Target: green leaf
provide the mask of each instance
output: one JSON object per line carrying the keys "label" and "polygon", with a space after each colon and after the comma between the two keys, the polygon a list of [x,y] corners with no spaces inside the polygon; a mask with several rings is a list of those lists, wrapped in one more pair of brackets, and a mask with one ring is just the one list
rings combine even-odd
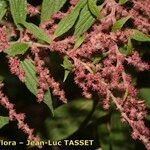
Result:
{"label": "green leaf", "polygon": [[15,23],[17,27],[19,27],[18,24],[24,22],[26,20],[27,10],[26,12],[27,8],[27,0],[9,0],[10,7],[12,16]]}
{"label": "green leaf", "polygon": [[99,17],[100,13],[99,7],[96,5],[96,0],[88,0],[88,6],[91,12],[94,16]]}
{"label": "green leaf", "polygon": [[28,50],[29,46],[27,43],[17,43],[13,44],[8,48],[5,50],[5,54],[6,53],[11,56],[16,56],[14,55],[22,54],[22,55]]}
{"label": "green leaf", "polygon": [[150,120],[150,114],[148,114],[146,118],[149,122]]}
{"label": "green leaf", "polygon": [[127,125],[126,124],[122,124],[120,121],[120,115],[117,113],[113,112],[113,115],[111,117],[111,131],[110,138],[111,142],[112,150],[128,150],[126,149],[130,150],[134,150],[134,145],[128,131],[129,129]]}
{"label": "green leaf", "polygon": [[93,102],[92,104],[92,100],[81,99],[79,100],[75,100],[71,102],[61,106],[54,110],[54,114],[55,114],[54,118],[48,118],[45,123],[45,127],[47,135],[48,135],[47,138],[53,140],[59,140],[64,139],[71,135],[72,134],[77,131],[81,124],[85,119],[87,115],[88,115],[92,108]]}
{"label": "green leaf", "polygon": [[73,65],[70,60],[69,60],[67,56],[64,57],[63,65],[61,65],[65,68],[64,69],[71,71],[73,69]]}
{"label": "green leaf", "polygon": [[65,69],[64,76],[63,82],[65,82],[67,78],[70,73],[70,71],[66,70]]}
{"label": "green leaf", "polygon": [[22,68],[25,72],[25,78],[24,82],[27,87],[30,91],[31,92],[35,95],[37,95],[37,92],[38,82],[36,74],[35,67],[31,62],[30,60],[26,59],[22,61],[21,62],[21,66]]}
{"label": "green leaf", "polygon": [[58,11],[63,7],[67,0],[54,0],[55,2],[55,7],[54,12],[57,12]]}
{"label": "green leaf", "polygon": [[84,42],[85,38],[84,36],[81,36],[77,38],[75,43],[74,48],[75,49],[79,48],[83,42]]}
{"label": "green leaf", "polygon": [[34,35],[34,36],[40,40],[44,41],[48,43],[50,43],[50,39],[46,33],[44,31],[34,24],[33,23],[23,22],[22,24],[26,27],[28,31]]}
{"label": "green leaf", "polygon": [[125,55],[126,55],[127,51],[127,50],[126,46],[121,47],[119,48],[119,52]]}
{"label": "green leaf", "polygon": [[54,110],[52,102],[52,98],[51,93],[49,87],[45,94],[44,99],[44,101],[43,102],[48,106],[52,113],[53,116],[54,114]]}
{"label": "green leaf", "polygon": [[58,26],[54,34],[56,38],[57,37],[58,37],[62,35],[68,31],[68,30],[72,28],[76,21],[79,15],[80,10],[81,10],[86,3],[86,0],[82,1],[84,0],[80,0],[79,2],[71,13],[68,15],[58,23]]}
{"label": "green leaf", "polygon": [[112,27],[112,32],[116,32],[117,30],[121,30],[121,29],[126,22],[130,19],[130,16],[125,16],[127,17],[124,17],[116,21]]}
{"label": "green leaf", "polygon": [[149,109],[150,107],[150,88],[141,88],[139,91],[139,95],[140,99],[146,100],[145,101]]}
{"label": "green leaf", "polygon": [[54,10],[54,4],[55,0],[43,0],[42,4],[41,13],[41,23],[45,21],[50,19],[52,14],[53,14]]}
{"label": "green leaf", "polygon": [[72,70],[73,69],[73,65],[70,60],[69,60],[67,56],[65,56],[64,59],[63,64],[61,66],[65,68],[63,69],[65,69],[63,82],[65,82],[65,81],[67,78],[69,74]]}
{"label": "green leaf", "polygon": [[97,54],[93,56],[92,56],[91,60],[92,60],[94,65],[99,63],[102,59],[106,57],[108,55],[105,53],[101,54]]}
{"label": "green leaf", "polygon": [[[24,82],[27,87],[30,91],[32,93],[36,96],[38,91],[38,80],[36,74],[35,67],[31,62],[30,60],[26,59],[22,61],[21,62],[21,66],[22,68],[25,72],[25,77]],[[51,95],[49,88],[48,88],[47,92],[45,94],[44,99],[44,103],[47,104],[47,105],[53,114],[52,98]]]}
{"label": "green leaf", "polygon": [[128,39],[127,48],[127,53],[125,54],[130,55],[132,53],[133,45],[131,39],[131,38]]}
{"label": "green leaf", "polygon": [[93,63],[94,65],[99,63],[102,59],[104,57],[100,56],[96,56],[92,58]]}
{"label": "green leaf", "polygon": [[0,84],[5,78],[5,77],[1,75],[0,76]]}
{"label": "green leaf", "polygon": [[7,117],[0,116],[0,128],[1,128],[7,124],[9,123],[9,118]]}
{"label": "green leaf", "polygon": [[6,9],[1,9],[0,7],[0,22],[4,16],[6,12]]}
{"label": "green leaf", "polygon": [[126,55],[127,56],[131,54],[132,52],[133,47],[132,42],[130,37],[129,37],[127,45],[123,45],[125,46],[119,48],[119,50],[121,53]]}
{"label": "green leaf", "polygon": [[50,19],[53,13],[54,13],[60,10],[66,2],[66,0],[43,0],[41,12],[41,23],[45,21]]}
{"label": "green leaf", "polygon": [[146,42],[150,42],[150,37],[143,33],[138,30],[133,29],[135,30],[133,30],[134,33],[132,37],[132,39],[137,40],[135,41]]}
{"label": "green leaf", "polygon": [[119,4],[122,5],[126,3],[127,2],[129,1],[127,0],[119,0]]}
{"label": "green leaf", "polygon": [[95,20],[96,20],[88,9],[88,7],[86,4],[85,7],[81,10],[78,21],[77,22],[75,26],[74,34],[75,36],[79,36],[83,33],[85,32],[91,27]]}
{"label": "green leaf", "polygon": [[6,9],[7,5],[6,1],[2,0],[0,2],[0,21],[1,21],[6,12]]}
{"label": "green leaf", "polygon": [[102,150],[110,150],[110,131],[108,129],[108,125],[106,124],[99,124],[98,127],[98,131],[97,131],[99,135],[100,143]]}

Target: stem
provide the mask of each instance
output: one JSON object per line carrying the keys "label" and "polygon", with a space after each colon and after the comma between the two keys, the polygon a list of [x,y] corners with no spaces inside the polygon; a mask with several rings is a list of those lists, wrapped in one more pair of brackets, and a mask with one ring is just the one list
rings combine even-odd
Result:
{"label": "stem", "polygon": [[[25,43],[29,45],[30,45],[30,47],[36,46],[35,47],[49,48],[50,50],[50,45],[47,45],[34,42],[23,42],[21,43]],[[19,42],[17,41],[13,42],[9,42],[9,44],[14,44]]]}

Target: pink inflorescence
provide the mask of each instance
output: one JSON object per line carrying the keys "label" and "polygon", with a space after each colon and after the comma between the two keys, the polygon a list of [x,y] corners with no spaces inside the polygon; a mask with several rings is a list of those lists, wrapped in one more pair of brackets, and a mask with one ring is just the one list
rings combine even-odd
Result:
{"label": "pink inflorescence", "polygon": [[49,70],[45,67],[45,62],[40,58],[39,53],[39,49],[37,48],[33,48],[32,51],[33,52],[35,56],[34,61],[36,69],[38,76],[38,95],[37,93],[38,102],[39,102],[43,101],[45,93],[48,90],[49,86],[52,90],[53,95],[58,97],[62,102],[66,103],[67,101],[66,97],[65,96],[65,92],[60,88],[60,84],[54,80],[54,79],[51,75]]}
{"label": "pink inflorescence", "polygon": [[9,47],[8,41],[6,35],[6,29],[3,25],[3,27],[0,27],[0,52],[4,51],[5,49]]}
{"label": "pink inflorescence", "polygon": [[150,64],[149,66],[147,63],[142,62],[142,61],[140,57],[138,52],[134,52],[134,54],[130,57],[126,58],[127,62],[129,63],[127,64],[130,64],[136,67],[137,69],[141,71],[148,70],[150,68]]}
{"label": "pink inflorescence", "polygon": [[27,11],[30,16],[33,16],[38,14],[39,12],[39,8],[37,7],[35,7],[30,4],[28,4],[27,7]]}
{"label": "pink inflorescence", "polygon": [[6,108],[8,110],[9,114],[9,119],[12,121],[17,121],[18,128],[22,130],[28,137],[29,140],[34,141],[39,141],[39,137],[35,137],[33,134],[33,129],[29,129],[31,128],[24,122],[25,118],[25,114],[22,113],[18,114],[17,114],[13,104],[9,101],[8,97],[3,94],[2,89],[3,85],[1,82],[0,87],[0,104]]}
{"label": "pink inflorescence", "polygon": [[150,22],[148,18],[149,18],[150,10],[150,1],[148,0],[140,1],[142,0],[132,0],[133,4],[133,8],[129,11],[129,14],[131,14],[134,24],[137,28],[145,33],[149,34],[150,30]]}
{"label": "pink inflorescence", "polygon": [[9,66],[11,73],[17,76],[18,76],[18,77],[22,82],[25,76],[25,73],[21,67],[20,66],[20,60],[16,57],[8,57]]}
{"label": "pink inflorescence", "polygon": [[76,5],[79,0],[70,0],[70,4],[74,6]]}

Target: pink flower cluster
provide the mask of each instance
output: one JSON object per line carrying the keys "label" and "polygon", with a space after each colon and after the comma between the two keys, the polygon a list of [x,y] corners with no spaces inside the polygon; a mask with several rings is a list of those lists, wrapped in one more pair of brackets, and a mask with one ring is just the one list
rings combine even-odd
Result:
{"label": "pink flower cluster", "polygon": [[35,7],[30,4],[28,4],[27,7],[27,11],[30,16],[34,16],[38,14],[39,14],[39,8],[37,7]]}
{"label": "pink flower cluster", "polygon": [[8,41],[6,35],[6,31],[5,33],[6,29],[3,25],[3,27],[0,27],[0,52],[1,52],[5,49],[9,47]]}
{"label": "pink flower cluster", "polygon": [[150,69],[150,66],[146,63],[142,62],[141,57],[140,59],[139,53],[135,51],[131,57],[126,58],[126,59],[129,65],[130,64],[134,66],[139,70],[142,71]]}
{"label": "pink flower cluster", "polygon": [[[110,102],[111,98],[112,100],[116,105],[118,110],[121,112],[122,120],[129,123],[133,130],[132,133],[132,137],[135,139],[140,139],[145,145],[148,150],[150,149],[150,131],[144,124],[144,119],[147,115],[146,108],[144,101],[138,100],[137,95],[137,91],[133,86],[131,77],[127,74],[126,73],[123,64],[125,60],[124,56],[116,49],[116,54],[114,50],[109,50],[108,56],[101,64],[96,66],[96,73],[92,70],[92,66],[89,64],[78,60],[74,58],[74,63],[76,68],[74,72],[75,74],[75,79],[74,77],[75,82],[83,91],[83,95],[88,98],[92,98],[92,91],[96,92],[101,98],[102,100],[103,108],[107,110],[110,106]],[[149,69],[149,65],[145,63],[142,63],[138,55],[136,58],[133,53],[133,56],[134,60],[129,57],[132,61],[136,67],[140,67],[139,70],[142,70]]]}
{"label": "pink flower cluster", "polygon": [[74,6],[76,5],[79,0],[70,0],[70,4]]}
{"label": "pink flower cluster", "polygon": [[12,121],[17,121],[18,128],[22,130],[28,137],[29,140],[34,141],[39,141],[39,137],[35,137],[33,134],[33,129],[29,129],[31,128],[24,122],[25,120],[25,114],[22,113],[18,114],[17,114],[13,104],[9,101],[8,97],[4,95],[4,93],[2,91],[3,84],[1,82],[0,87],[0,104],[6,108],[8,110],[9,114],[9,119]]}
{"label": "pink flower cluster", "polygon": [[38,102],[39,102],[43,101],[45,93],[49,87],[53,90],[52,91],[53,95],[58,97],[62,102],[66,103],[67,101],[67,99],[66,99],[64,91],[60,88],[60,84],[54,80],[54,79],[50,74],[49,70],[45,67],[44,68],[45,63],[44,62],[40,57],[38,51],[39,53],[39,49],[34,47],[33,49],[32,47],[32,51],[35,56],[34,61],[36,69],[38,76],[38,86],[39,84],[37,98],[38,98]]}
{"label": "pink flower cluster", "polygon": [[129,15],[130,13],[134,22],[134,24],[137,28],[145,33],[149,34],[150,30],[150,22],[148,18],[149,18],[150,10],[150,1],[148,0],[140,1],[142,0],[132,0],[133,4],[133,8],[129,11]]}
{"label": "pink flower cluster", "polygon": [[25,76],[25,73],[20,66],[20,60],[16,57],[8,57],[9,68],[10,68],[11,73],[17,76],[18,76],[18,77],[22,82]]}

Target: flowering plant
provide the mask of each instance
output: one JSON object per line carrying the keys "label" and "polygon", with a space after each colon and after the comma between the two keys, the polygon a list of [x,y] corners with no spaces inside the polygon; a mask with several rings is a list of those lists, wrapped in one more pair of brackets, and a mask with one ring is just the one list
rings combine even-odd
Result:
{"label": "flowering plant", "polygon": [[[118,113],[116,116],[116,109],[120,114],[120,119],[123,124],[130,126],[132,138],[140,140],[145,146],[147,150],[150,150],[150,130],[145,124],[145,119],[147,115],[147,108],[145,102],[148,104],[149,96],[145,97],[145,91],[150,89],[141,89],[139,95],[138,85],[136,81],[140,71],[147,73],[150,68],[147,57],[148,51],[147,51],[150,40],[150,24],[149,20],[150,8],[150,1],[148,0],[62,0],[45,0],[38,2],[23,0],[0,0],[0,45],[1,59],[5,61],[4,66],[8,66],[11,76],[14,75],[22,82],[25,86],[35,97],[32,98],[38,103],[47,105],[52,115],[46,118],[46,128],[50,138],[59,140],[64,139],[75,132],[79,128],[75,125],[75,129],[70,129],[63,117],[63,115],[67,115],[71,123],[77,120],[87,126],[95,115],[97,121],[100,119],[103,121],[98,124],[103,124],[106,129],[99,128],[101,135],[111,135],[111,138],[102,137],[100,147],[105,150],[110,148],[115,149],[117,144],[114,144],[115,134],[113,130],[121,128],[124,129],[120,125],[115,128],[114,123],[118,124]],[[8,110],[8,117],[1,116],[1,127],[7,124],[8,120],[17,122],[17,126],[27,135],[27,139],[34,141],[38,141],[45,135],[37,135],[38,130],[34,132],[32,128],[26,122],[26,117],[25,113],[18,113],[16,109],[18,107],[12,101],[10,95],[6,96],[5,89],[7,86],[9,76],[2,73],[1,76],[5,78],[0,82],[0,104]],[[82,113],[78,117],[72,118],[63,112],[71,113],[74,107],[79,110],[84,110],[89,111],[92,99],[94,102],[92,112],[90,112],[85,120]],[[66,131],[63,135],[54,136],[59,130],[56,125],[62,124],[63,120],[68,129],[60,128]],[[82,97],[87,98],[83,101],[72,101],[72,99]],[[93,113],[99,109],[100,116]],[[61,73],[64,72],[63,79]],[[84,105],[88,105],[85,110]],[[73,92],[77,92],[76,96]],[[117,118],[116,123],[114,118]],[[101,133],[105,131],[108,133]],[[143,97],[147,98],[141,99]]]}

